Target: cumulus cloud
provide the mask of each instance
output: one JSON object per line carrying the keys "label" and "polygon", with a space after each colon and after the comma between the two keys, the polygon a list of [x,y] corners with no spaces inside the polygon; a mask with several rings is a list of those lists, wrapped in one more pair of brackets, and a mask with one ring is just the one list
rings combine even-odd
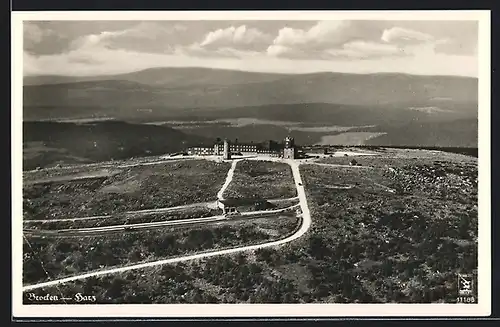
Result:
{"label": "cumulus cloud", "polygon": [[314,25],[308,29],[295,29],[286,27],[281,29],[271,45],[267,49],[267,54],[271,56],[286,57],[290,58],[329,59],[335,58],[342,59],[361,59],[386,55],[404,55],[404,52],[400,51],[395,47],[390,45],[384,44],[380,41],[380,36],[383,31],[382,26],[369,21],[353,21],[342,20],[338,21],[321,21]]}
{"label": "cumulus cloud", "polygon": [[405,44],[416,44],[430,42],[435,41],[434,37],[428,34],[413,30],[399,27],[392,27],[392,28],[384,30],[381,37],[381,40],[388,43]]}
{"label": "cumulus cloud", "polygon": [[321,21],[307,29],[295,29],[286,27],[281,29],[271,45],[267,49],[268,56],[298,59],[316,59],[329,60],[333,59],[344,60],[365,60],[384,57],[391,58],[426,54],[445,45],[450,46],[445,39],[436,38],[432,35],[413,29],[391,25],[387,22],[367,21]]}
{"label": "cumulus cloud", "polygon": [[140,23],[128,29],[113,31],[105,31],[95,34],[84,35],[72,41],[70,49],[104,47],[114,49],[127,49],[142,52],[172,52],[174,48],[178,43],[182,37],[182,33],[188,29],[183,25],[177,24],[171,26],[167,26],[154,22],[140,22]]}
{"label": "cumulus cloud", "polygon": [[347,21],[321,21],[316,24],[307,30],[290,28],[286,27],[280,30],[277,37],[273,41],[273,46],[290,47],[305,47],[317,49],[325,49],[339,46],[351,40],[363,38],[370,38],[373,34],[373,28],[368,28],[367,23],[362,21]]}
{"label": "cumulus cloud", "polygon": [[231,26],[224,29],[219,29],[207,33],[203,40],[199,45],[204,48],[210,49],[225,48],[245,49],[254,50],[267,46],[272,39],[270,35],[262,32],[255,28],[248,28],[245,24],[238,27]]}
{"label": "cumulus cloud", "polygon": [[75,49],[86,48],[84,49],[103,46],[104,47],[109,46],[110,42],[111,42],[116,38],[125,33],[125,31],[104,31],[97,34],[91,34],[82,36],[77,38],[70,43],[70,49],[75,50]]}
{"label": "cumulus cloud", "polygon": [[214,30],[204,34],[200,41],[192,43],[188,45],[181,45],[175,46],[174,54],[204,58],[202,57],[213,58],[219,57],[222,58],[246,58],[260,55],[267,47],[272,40],[272,36],[262,32],[255,28],[250,28],[244,25],[238,26],[231,26]]}

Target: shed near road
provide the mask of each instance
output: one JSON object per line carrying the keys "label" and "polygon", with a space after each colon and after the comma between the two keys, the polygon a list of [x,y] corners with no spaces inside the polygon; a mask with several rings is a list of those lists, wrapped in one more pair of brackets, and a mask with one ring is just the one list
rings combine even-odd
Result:
{"label": "shed near road", "polygon": [[227,199],[217,200],[217,206],[224,211],[222,212],[225,213],[240,212],[243,208],[243,211],[256,210],[264,210],[273,207],[273,205],[265,199],[259,198],[229,198]]}

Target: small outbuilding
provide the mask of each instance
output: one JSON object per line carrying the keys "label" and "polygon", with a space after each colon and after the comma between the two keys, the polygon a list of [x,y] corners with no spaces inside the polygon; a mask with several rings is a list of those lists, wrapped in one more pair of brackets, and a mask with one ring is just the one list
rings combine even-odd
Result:
{"label": "small outbuilding", "polygon": [[224,214],[229,213],[233,213],[242,211],[265,210],[271,208],[272,204],[265,199],[257,198],[229,198],[227,199],[217,200],[217,206],[222,210]]}

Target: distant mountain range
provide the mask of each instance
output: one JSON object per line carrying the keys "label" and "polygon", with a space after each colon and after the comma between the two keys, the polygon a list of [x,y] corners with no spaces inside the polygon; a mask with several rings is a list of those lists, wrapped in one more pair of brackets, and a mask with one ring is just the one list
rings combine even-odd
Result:
{"label": "distant mountain range", "polygon": [[117,80],[133,82],[148,85],[155,85],[167,87],[178,87],[196,85],[226,85],[256,83],[268,82],[280,79],[286,77],[290,77],[295,75],[286,74],[251,72],[231,70],[203,68],[198,68],[182,67],[180,68],[172,67],[166,68],[152,68],[129,73],[113,75],[83,76],[68,76],[50,75],[28,76],[24,77],[24,85],[35,85],[58,84],[91,81],[96,81]]}
{"label": "distant mountain range", "polygon": [[[25,121],[71,119],[82,119],[100,117],[138,123],[157,121],[202,121],[241,118],[254,118],[273,121],[284,121],[322,126],[358,126],[377,125],[373,131],[385,133],[366,142],[377,145],[416,145],[477,146],[478,78],[446,76],[423,76],[387,73],[371,74],[320,73],[302,74],[273,74],[201,68],[154,68],[131,73],[108,76],[75,77],[63,76],[30,76],[24,78],[23,97],[23,116]],[[182,148],[185,140],[200,142],[213,136],[238,135],[238,131],[230,127],[204,127],[187,132],[148,125],[116,125],[98,124],[94,132],[90,132],[88,125],[71,126],[71,135],[83,143],[85,138],[73,133],[82,133],[92,139],[91,134],[99,131],[100,138],[108,137],[103,128],[110,128],[112,148],[119,147],[119,138],[125,138],[130,146],[134,140],[143,140],[143,135],[154,135],[147,141],[156,146],[164,146],[161,151]],[[259,140],[264,136],[287,134],[287,126],[279,126],[267,126],[266,132],[257,125],[245,128],[245,138]],[[37,139],[43,140],[54,133],[47,125],[25,125],[26,133],[39,133]],[[297,132],[297,138],[313,142],[326,134]],[[60,140],[57,144],[63,148],[71,148],[72,137],[58,135]],[[138,141],[134,147],[147,148],[149,143]],[[129,136],[118,128],[131,129]],[[94,153],[92,148],[92,158],[103,156]],[[64,127],[54,127],[56,131]]]}
{"label": "distant mountain range", "polygon": [[421,76],[401,74],[368,74],[318,73],[293,75],[258,73],[197,68],[156,68],[133,73],[109,76],[81,77],[46,76],[24,77],[24,107],[90,107],[111,108],[151,108],[157,111],[166,111],[178,108],[203,108],[207,107],[222,108],[284,104],[320,103],[364,106],[423,107],[453,107],[454,103],[469,104],[472,108],[477,101],[477,78],[442,76]]}

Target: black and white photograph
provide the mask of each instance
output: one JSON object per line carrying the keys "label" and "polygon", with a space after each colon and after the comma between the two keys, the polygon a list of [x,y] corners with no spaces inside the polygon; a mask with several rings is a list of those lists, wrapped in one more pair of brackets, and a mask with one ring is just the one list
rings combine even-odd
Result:
{"label": "black and white photograph", "polygon": [[13,13],[13,161],[13,264],[14,304],[26,315],[83,315],[173,316],[296,315],[328,316],[373,315],[487,315],[490,309],[489,118],[489,11],[275,13],[251,11],[202,13],[172,12],[29,13]]}

